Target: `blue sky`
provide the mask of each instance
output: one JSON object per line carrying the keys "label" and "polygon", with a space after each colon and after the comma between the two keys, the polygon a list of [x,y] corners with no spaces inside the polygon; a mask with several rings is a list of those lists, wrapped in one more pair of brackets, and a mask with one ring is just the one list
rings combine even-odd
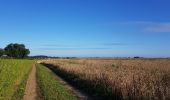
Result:
{"label": "blue sky", "polygon": [[130,56],[159,57],[170,57],[170,6],[169,8],[170,0],[0,0],[0,45],[1,49],[10,43],[24,43],[31,51],[31,55],[38,55],[61,56],[91,57],[126,57]]}

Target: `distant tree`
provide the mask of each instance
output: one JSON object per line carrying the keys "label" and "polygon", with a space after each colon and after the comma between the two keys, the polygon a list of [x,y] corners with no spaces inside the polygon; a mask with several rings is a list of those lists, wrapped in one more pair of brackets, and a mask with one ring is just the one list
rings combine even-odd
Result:
{"label": "distant tree", "polygon": [[138,56],[133,57],[137,59],[140,58],[142,58]]}
{"label": "distant tree", "polygon": [[16,44],[18,43],[12,44],[12,43],[8,45],[7,45],[4,50],[5,50],[5,54],[10,57],[19,58],[23,58],[27,57],[30,53],[29,49],[26,49],[24,44]]}
{"label": "distant tree", "polygon": [[0,56],[1,58],[4,54],[4,51],[1,47],[0,49]]}

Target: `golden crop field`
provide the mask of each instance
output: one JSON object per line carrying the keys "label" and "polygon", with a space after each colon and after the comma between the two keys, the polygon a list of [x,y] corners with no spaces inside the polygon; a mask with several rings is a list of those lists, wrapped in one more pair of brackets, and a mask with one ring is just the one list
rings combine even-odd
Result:
{"label": "golden crop field", "polygon": [[43,64],[50,64],[56,67],[52,68],[61,75],[72,82],[78,86],[91,94],[97,95],[103,97],[107,99],[113,99],[113,98],[117,99],[144,100],[169,100],[170,98],[170,60],[168,59],[123,59],[125,60],[117,59],[51,59],[43,61]]}

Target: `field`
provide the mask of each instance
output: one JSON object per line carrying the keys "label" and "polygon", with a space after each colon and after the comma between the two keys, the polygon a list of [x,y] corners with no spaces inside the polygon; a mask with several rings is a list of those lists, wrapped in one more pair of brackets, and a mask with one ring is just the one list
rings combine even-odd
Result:
{"label": "field", "polygon": [[[65,88],[63,84],[61,84],[49,70],[45,67],[39,64],[36,64],[36,60],[32,60],[12,59],[0,59],[0,100],[44,100],[76,100],[76,98],[70,91]],[[36,67],[37,71],[36,70],[35,74],[33,70],[35,66]]]}
{"label": "field", "polygon": [[[170,100],[170,59],[56,59],[36,60],[6,59],[0,59],[0,100],[114,100]],[[61,78],[65,83],[61,82]]]}
{"label": "field", "polygon": [[59,75],[67,80],[71,83],[83,90],[91,95],[97,96],[104,99],[109,100],[114,98],[120,100],[120,99],[131,100],[169,100],[170,98],[170,60],[168,59],[121,59],[106,59],[108,60],[100,59],[52,59],[44,61],[42,63],[50,68]]}
{"label": "field", "polygon": [[22,60],[6,59],[0,59],[0,100],[12,100],[10,99],[17,100],[21,100],[24,94],[25,87],[27,78],[30,71],[32,67],[33,61],[29,60],[24,60],[20,61]]}

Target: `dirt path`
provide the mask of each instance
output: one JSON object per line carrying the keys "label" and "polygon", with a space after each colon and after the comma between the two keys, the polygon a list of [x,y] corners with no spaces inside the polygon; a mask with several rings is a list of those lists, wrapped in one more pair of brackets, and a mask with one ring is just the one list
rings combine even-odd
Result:
{"label": "dirt path", "polygon": [[36,68],[34,64],[31,72],[28,78],[25,91],[23,100],[36,100],[38,96],[37,92],[37,88],[36,75]]}

